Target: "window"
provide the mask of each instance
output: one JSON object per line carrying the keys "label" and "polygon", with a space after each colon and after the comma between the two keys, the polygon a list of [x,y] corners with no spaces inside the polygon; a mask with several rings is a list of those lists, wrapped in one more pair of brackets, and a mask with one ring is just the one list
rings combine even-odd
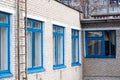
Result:
{"label": "window", "polygon": [[72,66],[80,65],[79,64],[79,31],[77,30],[72,29]]}
{"label": "window", "polygon": [[64,0],[63,2],[68,5],[70,5],[71,1],[72,0]]}
{"label": "window", "polygon": [[110,4],[113,5],[118,5],[118,0],[110,0]]}
{"label": "window", "polygon": [[43,22],[31,19],[28,19],[27,23],[27,27],[28,35],[27,33],[28,37],[27,39],[28,45],[27,44],[28,48],[27,46],[28,49],[28,73],[39,72],[44,71],[43,64]]}
{"label": "window", "polygon": [[107,30],[103,31],[87,31],[85,32],[86,38],[85,36],[86,42],[86,57],[97,58],[115,58],[116,52],[116,31],[112,30]]}
{"label": "window", "polygon": [[54,66],[53,64],[53,69],[56,69],[65,68],[64,61],[64,28],[60,26],[54,25],[53,26],[53,60]]}
{"label": "window", "polygon": [[10,14],[5,13],[1,12],[0,13],[0,78],[11,77],[12,75],[10,71]]}
{"label": "window", "polygon": [[120,5],[120,0],[118,0],[118,4]]}

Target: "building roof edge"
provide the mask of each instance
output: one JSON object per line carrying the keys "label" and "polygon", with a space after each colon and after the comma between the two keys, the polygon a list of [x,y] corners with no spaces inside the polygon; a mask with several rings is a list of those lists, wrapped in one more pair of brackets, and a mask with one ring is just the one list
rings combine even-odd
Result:
{"label": "building roof edge", "polygon": [[67,7],[68,7],[74,10],[80,12],[78,13],[83,13],[83,12],[76,9],[68,5],[61,2],[62,1],[54,0],[55,1],[66,6]]}

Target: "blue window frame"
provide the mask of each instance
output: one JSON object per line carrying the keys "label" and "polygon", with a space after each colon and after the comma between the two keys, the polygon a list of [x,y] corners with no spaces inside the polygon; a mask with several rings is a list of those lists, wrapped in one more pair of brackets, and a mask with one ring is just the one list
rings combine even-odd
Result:
{"label": "blue window frame", "polygon": [[86,57],[91,58],[115,58],[116,56],[116,31],[112,30],[105,30],[103,31],[86,31],[85,34],[86,43],[85,41],[86,47]]}
{"label": "blue window frame", "polygon": [[72,66],[75,66],[79,65],[79,30],[76,30],[72,29],[72,38],[71,36],[72,40]]}
{"label": "blue window frame", "polygon": [[64,27],[56,25],[53,25],[53,60],[54,66],[53,64],[53,69],[56,69],[65,68],[64,61]]}
{"label": "blue window frame", "polygon": [[2,12],[0,12],[0,78],[4,78],[13,76],[10,71],[10,14]]}
{"label": "blue window frame", "polygon": [[28,45],[27,49],[28,47],[28,73],[40,72],[45,70],[43,66],[43,22],[41,21],[36,20],[28,18],[27,22],[27,26],[28,38],[27,39]]}

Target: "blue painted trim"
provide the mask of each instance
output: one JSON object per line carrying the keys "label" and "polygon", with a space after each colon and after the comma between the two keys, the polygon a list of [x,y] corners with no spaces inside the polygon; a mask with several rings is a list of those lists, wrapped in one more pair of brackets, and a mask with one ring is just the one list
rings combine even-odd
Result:
{"label": "blue painted trim", "polygon": [[37,67],[39,68],[29,68],[27,72],[29,73],[27,74],[33,73],[44,72],[46,70],[42,67]]}
{"label": "blue painted trim", "polygon": [[[101,56],[105,56],[105,31],[102,31],[102,40],[101,38],[102,42],[102,51]],[[97,56],[98,56],[98,55],[97,54]]]}
{"label": "blue painted trim", "polygon": [[116,58],[116,56],[103,56],[91,55],[87,55],[86,58],[99,58],[97,59],[101,58],[99,59],[103,58],[107,58],[105,59],[110,58]]}
{"label": "blue painted trim", "polygon": [[[55,47],[56,45],[55,50],[55,65],[53,65],[53,69],[57,69],[64,68],[65,65],[64,64],[65,60],[64,62],[65,58],[64,55],[65,57],[64,48],[64,27],[57,25],[53,25],[53,28],[57,28],[55,30],[55,32],[53,32],[53,36],[56,36],[55,42],[56,40]],[[62,59],[62,64],[58,64],[58,45],[59,45],[58,41],[58,37],[59,37],[62,36],[63,40],[62,49],[63,47],[62,51],[63,49],[62,53],[63,51],[62,55],[63,53],[63,59],[62,57],[63,61]],[[62,30],[62,32],[59,32],[58,29],[59,28],[63,29]]]}
{"label": "blue painted trim", "polygon": [[66,68],[66,66],[62,64],[60,65],[53,65],[53,70],[61,69]]}
{"label": "blue painted trim", "polygon": [[65,48],[64,39],[64,27],[63,29],[63,66],[65,63],[65,53],[64,50],[65,52],[64,48],[65,50],[64,46]]}
{"label": "blue painted trim", "polygon": [[32,69],[34,66],[34,59],[35,55],[34,57],[35,54],[34,51],[35,53],[34,48],[35,48],[34,41],[34,33],[32,33]]}
{"label": "blue painted trim", "polygon": [[[28,27],[24,30],[28,30],[27,31],[32,33],[32,67],[31,67],[27,69],[28,71],[26,72],[30,73],[34,73],[46,71],[45,70],[43,67],[43,22],[41,21],[36,20],[28,18],[26,18],[32,22],[32,26],[30,27]],[[35,33],[39,33],[41,37],[41,48],[40,46],[41,50],[41,59],[40,57],[41,61],[41,66],[37,66],[36,68],[35,64]],[[39,22],[40,24],[40,28],[36,28],[34,27],[35,21]]]}
{"label": "blue painted trim", "polygon": [[[104,36],[105,36],[105,31],[107,31],[107,30],[100,30],[102,32],[102,36],[101,37],[87,37],[87,32],[89,32],[89,31],[85,31],[85,47],[86,47],[86,56],[85,56],[86,58],[116,58],[116,31],[115,30],[109,30],[109,31],[114,31],[114,39],[115,39],[115,42],[114,42],[115,43],[115,54],[111,56],[105,56],[105,37]],[[88,40],[101,40],[102,41],[102,52],[101,55],[97,55],[97,53],[95,53],[94,55],[90,55],[88,54],[88,45],[87,44],[88,44]],[[97,32],[97,31],[90,31],[90,32]],[[98,31],[98,32],[100,32]]]}
{"label": "blue painted trim", "polygon": [[74,62],[70,65],[73,66],[79,66],[82,65],[78,62]]}
{"label": "blue painted trim", "polygon": [[[78,66],[80,64],[79,61],[79,54],[80,56],[79,51],[79,30],[72,29],[71,32],[72,34],[71,39],[72,41],[72,62],[71,66]],[[77,38],[78,40],[77,44],[78,43],[77,47],[78,45],[78,51],[77,52],[79,53],[75,54],[75,51],[76,53],[75,49],[76,50],[74,44],[77,42],[73,43],[75,42],[72,40],[76,40]],[[75,57],[76,54],[78,56],[77,61],[78,62],[74,61],[73,60]],[[77,32],[77,36],[76,34]]]}
{"label": "blue painted trim", "polygon": [[13,74],[9,72],[5,72],[7,73],[0,73],[0,79],[3,78],[13,77]]}
{"label": "blue painted trim", "polygon": [[8,32],[8,69],[10,72],[10,16],[8,16],[8,25],[9,23]]}
{"label": "blue painted trim", "polygon": [[28,31],[35,32],[42,32],[42,30],[38,29],[31,28],[27,28]]}
{"label": "blue painted trim", "polygon": [[[56,53],[57,51],[56,56],[56,63],[58,66],[58,39],[57,34],[58,34],[56,31],[56,39],[57,37],[56,42]],[[56,30],[58,31],[58,28],[56,26]]]}
{"label": "blue painted trim", "polygon": [[41,30],[41,40],[42,38],[41,43],[41,54],[42,52],[41,57],[42,55],[41,59],[42,57],[41,61],[42,61],[41,65],[43,66],[43,23],[41,23],[41,27],[42,25]]}
{"label": "blue painted trim", "polygon": [[116,31],[114,31],[115,35],[114,40],[115,38],[115,57],[116,59],[116,55],[117,47],[116,49],[117,46],[116,41],[117,43],[116,38]]}
{"label": "blue painted trim", "polygon": [[0,23],[0,26],[4,28],[10,27],[9,26],[9,24],[4,24]]}

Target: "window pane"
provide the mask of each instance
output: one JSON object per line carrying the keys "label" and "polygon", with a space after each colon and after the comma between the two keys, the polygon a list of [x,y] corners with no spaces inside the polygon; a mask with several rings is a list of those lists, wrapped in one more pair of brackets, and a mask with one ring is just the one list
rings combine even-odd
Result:
{"label": "window pane", "polygon": [[63,64],[63,36],[58,36],[58,64]]}
{"label": "window pane", "polygon": [[102,36],[102,32],[87,32],[87,37],[101,37]]}
{"label": "window pane", "polygon": [[35,65],[33,66],[39,67],[37,66],[42,66],[42,62],[41,64],[42,60],[42,54],[41,56],[42,52],[42,48],[41,50],[42,46],[41,39],[42,41],[41,37],[41,33],[36,32],[35,35],[35,43],[34,47],[35,51],[35,56],[34,54],[35,63],[34,61]]}
{"label": "window pane", "polygon": [[75,36],[79,36],[79,31],[75,30],[72,30],[72,35]]}
{"label": "window pane", "polygon": [[78,36],[79,34],[79,32],[77,31],[75,31],[75,36]]}
{"label": "window pane", "polygon": [[8,68],[8,42],[7,41],[8,39],[7,36],[8,38],[7,33],[7,29],[5,28],[0,28],[0,70],[7,70]]}
{"label": "window pane", "polygon": [[54,65],[57,64],[56,53],[56,47],[57,49],[56,42],[56,36],[54,34],[53,39],[53,61]]}
{"label": "window pane", "polygon": [[58,65],[63,64],[63,30],[64,28],[57,26],[53,26],[53,59],[54,57],[53,61],[54,65]]}
{"label": "window pane", "polygon": [[53,32],[56,32],[56,28],[57,27],[53,26]]}
{"label": "window pane", "polygon": [[63,28],[59,27],[57,27],[58,31],[58,33],[63,33]]}
{"label": "window pane", "polygon": [[72,62],[78,62],[78,60],[79,54],[78,56],[79,52],[78,53],[79,49],[78,44],[79,46],[78,42],[78,38],[74,38],[73,40],[72,38],[72,55],[73,57]]}
{"label": "window pane", "polygon": [[115,55],[115,32],[113,31],[105,31],[105,55],[108,56]]}
{"label": "window pane", "polygon": [[36,21],[34,23],[34,27],[37,28],[41,28],[41,23]]}
{"label": "window pane", "polygon": [[6,15],[2,14],[0,14],[0,22],[3,23],[7,23],[8,19]]}
{"label": "window pane", "polygon": [[28,67],[31,68],[32,66],[32,33],[30,32],[29,31],[27,40],[28,44],[27,46],[28,50]]}
{"label": "window pane", "polygon": [[32,27],[32,21],[28,20],[27,21],[27,27]]}
{"label": "window pane", "polygon": [[100,40],[89,40],[88,43],[88,54],[91,55],[101,55],[102,51],[102,41]]}

